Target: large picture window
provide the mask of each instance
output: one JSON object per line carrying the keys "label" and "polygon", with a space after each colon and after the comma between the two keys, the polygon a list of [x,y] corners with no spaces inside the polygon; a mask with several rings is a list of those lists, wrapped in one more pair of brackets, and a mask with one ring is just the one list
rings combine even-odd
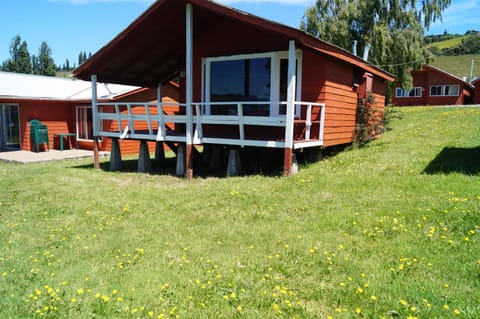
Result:
{"label": "large picture window", "polygon": [[[271,60],[268,58],[257,58],[253,59],[246,59],[226,61],[215,61],[210,64],[210,102],[230,102],[234,101],[249,102],[270,102],[271,73]],[[245,115],[258,115],[269,116],[269,104],[250,104],[244,106],[243,111]],[[236,114],[238,108],[234,105],[211,105],[211,114],[220,115],[226,114],[227,115]]]}
{"label": "large picture window", "polygon": [[[237,115],[237,108],[236,102],[243,102],[243,114],[253,116],[273,116],[284,115],[286,107],[281,103],[287,100],[288,72],[288,52],[274,52],[272,53],[231,56],[227,57],[205,58],[203,64],[204,93],[203,100],[208,104],[204,113],[215,115]],[[297,52],[297,92],[296,100],[300,100],[301,74],[301,54]],[[233,102],[224,105],[220,102]],[[300,111],[296,109],[296,116]]]}
{"label": "large picture window", "polygon": [[396,97],[421,97],[422,95],[422,87],[415,87],[411,90],[402,88],[396,88]]}
{"label": "large picture window", "polygon": [[458,96],[460,90],[459,85],[432,85],[430,88],[430,96]]}

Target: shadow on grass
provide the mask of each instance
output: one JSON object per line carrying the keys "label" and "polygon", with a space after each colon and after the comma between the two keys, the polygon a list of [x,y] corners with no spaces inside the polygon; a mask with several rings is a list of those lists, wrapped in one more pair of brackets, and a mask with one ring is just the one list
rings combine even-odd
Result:
{"label": "shadow on grass", "polygon": [[423,173],[430,174],[438,174],[461,173],[468,175],[478,175],[480,172],[480,147],[472,148],[464,148],[446,147],[440,152],[432,162],[424,169]]}
{"label": "shadow on grass", "polygon": [[[239,176],[246,176],[259,174],[265,176],[280,176],[283,171],[282,168],[277,165],[272,164],[273,160],[266,163],[261,167],[250,167],[251,161],[244,157],[242,160],[243,165]],[[210,177],[225,178],[226,177],[226,158],[223,159],[224,164],[217,168],[212,168],[199,157],[194,157],[194,177],[199,178],[206,178]],[[151,159],[151,169],[148,174],[155,175],[176,176],[176,157],[168,158],[161,164],[157,163],[154,159]],[[130,159],[122,159],[122,169],[118,172],[132,173],[136,173],[138,166],[138,159],[134,158]],[[110,161],[104,161],[100,163],[100,169],[104,171],[110,171]],[[89,164],[81,165],[74,167],[81,169],[93,169],[93,163]]]}

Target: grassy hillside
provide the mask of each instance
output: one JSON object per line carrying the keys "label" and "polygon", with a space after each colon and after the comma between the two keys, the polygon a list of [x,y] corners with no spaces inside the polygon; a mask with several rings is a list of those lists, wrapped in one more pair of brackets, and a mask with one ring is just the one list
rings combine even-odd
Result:
{"label": "grassy hillside", "polygon": [[463,42],[462,41],[466,40],[472,36],[470,35],[462,35],[464,36],[459,36],[454,38],[442,41],[432,43],[427,46],[429,47],[433,47],[437,48],[441,50],[442,49],[451,48],[459,45]]}
{"label": "grassy hillside", "polygon": [[91,160],[67,161],[26,165],[0,163],[0,308],[1,318],[295,318],[299,319],[328,318],[340,319],[359,318],[477,318],[480,311],[480,134],[478,127],[480,108],[463,107],[459,108],[397,108],[390,130],[380,139],[363,148],[345,151],[316,163],[301,167],[300,173],[290,178],[255,176],[228,178],[198,178],[190,182],[170,176],[93,170]]}
{"label": "grassy hillside", "polygon": [[473,73],[473,77],[480,77],[480,54],[476,54],[472,55],[450,56],[440,56],[435,58],[430,64],[431,64],[439,68],[460,78],[466,77],[467,81],[469,81],[470,77],[471,61],[474,60]]}

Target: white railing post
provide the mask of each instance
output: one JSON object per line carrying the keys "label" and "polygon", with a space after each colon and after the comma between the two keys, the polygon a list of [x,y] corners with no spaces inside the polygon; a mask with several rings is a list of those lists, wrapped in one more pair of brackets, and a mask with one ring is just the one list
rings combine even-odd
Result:
{"label": "white railing post", "polygon": [[164,138],[166,133],[165,128],[165,123],[163,107],[162,98],[162,85],[158,83],[157,90],[157,109],[158,123],[157,140],[163,140]]}
{"label": "white railing post", "polygon": [[193,126],[192,110],[193,90],[193,8],[191,3],[187,3],[186,6],[186,160],[186,174],[188,179],[193,178],[193,169],[192,156],[193,138],[192,134]]}
{"label": "white railing post", "polygon": [[93,131],[93,136],[95,137],[99,136],[99,130],[100,126],[99,124],[98,107],[97,86],[97,77],[95,74],[91,76],[92,88],[92,111]]}
{"label": "white railing post", "polygon": [[325,109],[326,105],[324,103],[322,106],[321,104],[320,121],[319,138],[323,146],[324,140],[324,134],[325,116]]}
{"label": "white railing post", "polygon": [[152,135],[153,133],[152,123],[151,120],[150,107],[148,103],[146,103],[144,104],[146,115],[147,123],[149,135]]}
{"label": "white railing post", "polygon": [[97,89],[97,77],[95,74],[91,76],[92,88],[92,106],[93,136],[94,144],[93,142],[94,164],[94,169],[100,169],[99,152],[99,138],[100,124],[98,114],[98,107],[97,102],[98,104]]}
{"label": "white railing post", "polygon": [[244,123],[243,112],[243,108],[241,103],[238,103],[237,106],[237,114],[239,129],[239,133],[240,141],[242,148],[244,145],[244,138],[245,140],[244,132]]}
{"label": "white railing post", "polygon": [[305,138],[307,141],[310,140],[310,134],[312,122],[311,123],[311,118],[312,104],[308,104],[307,106],[306,121],[306,129]]}
{"label": "white railing post", "polygon": [[296,88],[296,58],[295,41],[291,39],[289,43],[288,62],[288,78],[287,99],[286,116],[285,139],[284,169],[284,174],[288,176],[291,175],[292,161],[292,156],[294,125],[294,120]]}

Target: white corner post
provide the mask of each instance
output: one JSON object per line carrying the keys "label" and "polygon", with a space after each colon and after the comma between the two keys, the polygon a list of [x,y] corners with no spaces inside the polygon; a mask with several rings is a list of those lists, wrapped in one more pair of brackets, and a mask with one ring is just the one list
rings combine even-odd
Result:
{"label": "white corner post", "polygon": [[284,161],[284,175],[288,176],[292,175],[292,169],[293,145],[294,123],[295,102],[296,92],[296,56],[295,41],[291,39],[289,43],[288,60],[288,77],[287,100],[286,117],[285,138]]}
{"label": "white corner post", "polygon": [[165,161],[164,141],[163,141],[166,134],[165,127],[163,107],[162,94],[162,85],[160,82],[157,87],[157,104],[158,124],[157,139],[155,149],[155,163],[163,165]]}
{"label": "white corner post", "polygon": [[187,179],[192,179],[193,175],[193,162],[192,158],[193,138],[192,131],[193,133],[193,112],[192,108],[193,92],[193,8],[191,4],[187,2],[186,7],[186,76],[186,126],[186,154],[185,159],[186,175]]}
{"label": "white corner post", "polygon": [[94,159],[94,169],[100,169],[99,156],[99,130],[100,126],[98,114],[97,87],[97,78],[96,74],[91,75],[92,97],[92,111],[93,137],[94,143],[93,147]]}

